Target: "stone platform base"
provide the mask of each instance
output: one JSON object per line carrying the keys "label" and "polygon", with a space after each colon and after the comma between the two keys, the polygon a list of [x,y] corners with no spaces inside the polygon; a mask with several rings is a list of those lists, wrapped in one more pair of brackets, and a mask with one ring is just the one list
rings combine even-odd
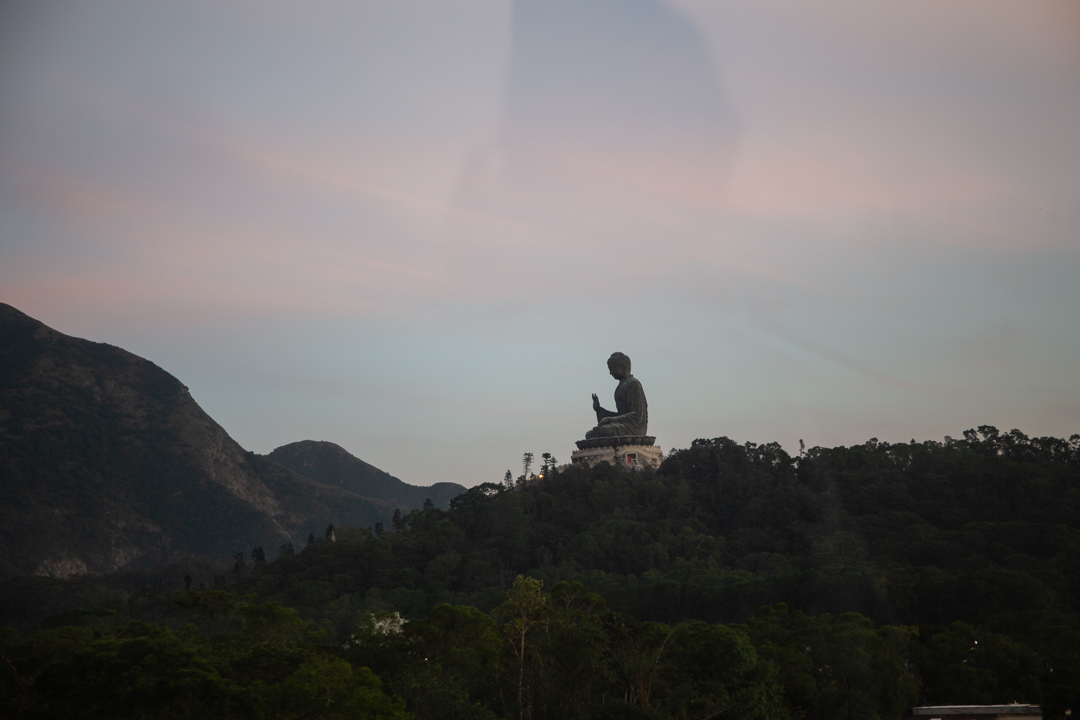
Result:
{"label": "stone platform base", "polygon": [[584,463],[590,466],[603,462],[639,469],[647,467],[658,468],[662,458],[662,451],[659,446],[651,445],[628,444],[615,446],[611,446],[580,449],[573,452],[571,458],[572,464]]}

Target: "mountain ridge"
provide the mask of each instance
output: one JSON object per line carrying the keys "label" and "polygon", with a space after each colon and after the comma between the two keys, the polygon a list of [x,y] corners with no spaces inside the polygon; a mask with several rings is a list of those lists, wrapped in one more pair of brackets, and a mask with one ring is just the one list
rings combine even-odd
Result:
{"label": "mountain ridge", "polygon": [[132,565],[168,562],[187,555],[227,555],[258,544],[272,550],[285,543],[301,543],[312,531],[320,536],[328,523],[371,526],[387,519],[399,505],[307,477],[269,458],[246,451],[195,402],[185,384],[152,362],[118,347],[64,335],[9,305],[0,303],[0,504],[0,578],[26,573],[61,577],[88,572],[108,572]]}
{"label": "mountain ridge", "polygon": [[337,444],[326,441],[303,440],[278,447],[266,456],[298,473],[328,485],[336,486],[362,496],[378,497],[399,506],[403,511],[421,507],[429,498],[437,508],[447,509],[452,498],[467,491],[465,487],[455,483],[441,482],[428,486],[410,485],[356,457]]}

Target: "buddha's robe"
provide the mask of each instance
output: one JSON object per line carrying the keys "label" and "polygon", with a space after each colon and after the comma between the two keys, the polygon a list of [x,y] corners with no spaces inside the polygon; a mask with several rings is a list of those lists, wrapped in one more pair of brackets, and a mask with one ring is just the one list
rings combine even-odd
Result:
{"label": "buddha's robe", "polygon": [[600,408],[597,412],[597,421],[611,417],[609,423],[597,426],[585,434],[587,439],[602,437],[635,436],[646,436],[648,416],[646,398],[640,382],[630,374],[625,379],[621,380],[613,395],[617,406],[615,412]]}

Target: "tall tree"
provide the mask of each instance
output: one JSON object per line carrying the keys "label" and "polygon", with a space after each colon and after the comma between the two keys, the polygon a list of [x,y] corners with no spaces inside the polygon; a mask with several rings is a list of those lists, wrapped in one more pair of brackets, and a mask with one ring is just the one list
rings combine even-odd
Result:
{"label": "tall tree", "polygon": [[523,469],[524,471],[522,477],[523,482],[527,482],[530,477],[530,469],[533,463],[534,453],[528,452],[523,454]]}
{"label": "tall tree", "polygon": [[542,593],[543,581],[519,575],[509,591],[507,600],[495,610],[496,618],[503,622],[503,633],[509,645],[518,667],[517,700],[519,720],[523,720],[531,715],[530,709],[525,700],[525,670],[527,646],[526,642],[529,632],[547,624],[549,598]]}

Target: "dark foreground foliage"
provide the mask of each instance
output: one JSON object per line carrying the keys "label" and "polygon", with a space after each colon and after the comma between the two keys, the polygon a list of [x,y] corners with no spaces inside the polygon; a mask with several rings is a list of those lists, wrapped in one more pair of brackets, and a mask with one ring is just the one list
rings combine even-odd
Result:
{"label": "dark foreground foliage", "polygon": [[[689,717],[897,718],[914,703],[1041,702],[1049,718],[1080,707],[1080,439],[1029,438],[984,427],[957,440],[892,445],[875,441],[851,448],[815,449],[791,458],[777,445],[738,444],[726,438],[699,441],[669,457],[657,473],[572,467],[512,486],[485,483],[456,498],[448,512],[429,508],[401,517],[384,534],[357,527],[275,557],[222,570],[216,577],[238,592],[295,609],[310,635],[296,646],[375,672],[417,717]],[[0,586],[0,612],[6,623],[27,630],[75,594],[141,620],[153,620],[182,638],[184,618],[172,599],[180,572],[174,567],[134,590],[132,575],[61,581],[23,577]],[[393,610],[409,619],[400,633],[385,630]],[[206,569],[194,571],[193,585],[214,585]]]}
{"label": "dark foreground foliage", "polygon": [[184,593],[176,600],[196,621],[178,631],[130,619],[112,611],[70,612],[45,624],[50,626],[21,642],[9,634],[3,637],[5,668],[0,680],[0,714],[12,718],[360,718],[405,720],[404,702],[385,693],[378,678],[370,670],[353,666],[323,646],[318,635],[310,632],[295,610],[273,603],[240,602],[236,595],[220,591]]}
{"label": "dark foreground foliage", "polygon": [[0,715],[13,718],[404,718],[406,709],[418,718],[434,720],[513,718],[738,718],[768,720],[901,718],[914,703],[1006,703],[1017,697],[1047,701],[1048,717],[1061,717],[1075,687],[1056,684],[1045,659],[1021,642],[958,622],[945,628],[879,627],[860,614],[806,616],[781,604],[762,609],[743,624],[657,623],[611,611],[599,595],[586,592],[580,583],[560,583],[545,593],[540,580],[519,576],[491,615],[469,606],[436,605],[426,617],[406,621],[396,611],[365,615],[344,637],[333,640],[290,607],[216,590],[173,592],[174,617],[165,625],[136,621],[114,611],[69,611],[45,621],[44,628],[24,639],[8,629],[0,640],[5,665],[0,670]]}

